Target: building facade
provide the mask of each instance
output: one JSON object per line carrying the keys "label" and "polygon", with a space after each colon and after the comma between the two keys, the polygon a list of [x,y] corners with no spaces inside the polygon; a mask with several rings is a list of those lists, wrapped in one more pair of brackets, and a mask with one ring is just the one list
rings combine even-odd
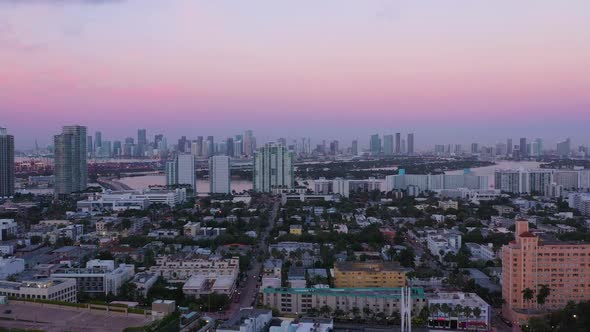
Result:
{"label": "building facade", "polygon": [[77,296],[76,281],[72,279],[58,278],[51,278],[51,279],[17,282],[12,282],[0,281],[0,296],[6,296],[24,299],[33,299],[57,301],[70,302],[77,302]]}
{"label": "building facade", "polygon": [[269,143],[257,150],[254,155],[254,173],[253,190],[259,192],[271,192],[273,188],[283,188],[288,189],[294,187],[293,154],[282,144]]}
{"label": "building facade", "polygon": [[0,128],[0,198],[5,197],[10,197],[14,195],[15,179],[14,152],[14,138],[12,135],[8,135],[6,128]]}
{"label": "building facade", "polygon": [[380,287],[389,288],[402,287],[406,285],[406,276],[407,270],[399,265],[392,262],[337,262],[334,266],[334,285],[338,288],[376,288]]}
{"label": "building facade", "polygon": [[60,135],[54,136],[55,160],[54,168],[55,180],[55,184],[54,191],[56,196],[63,195],[86,190],[88,177],[86,142],[87,136],[87,127],[74,125],[75,126],[64,126]]}
{"label": "building facade", "polygon": [[201,274],[223,276],[234,276],[237,278],[239,271],[239,259],[237,258],[211,260],[198,258],[175,258],[171,256],[161,256],[156,259],[156,265],[150,267],[150,271],[155,273],[169,281],[178,282],[183,282],[189,279],[192,275]]}
{"label": "building facade", "polygon": [[[304,314],[313,309],[317,309],[325,306],[329,307],[332,311],[341,310],[346,313],[352,313],[358,311],[359,315],[364,316],[368,310],[375,313],[382,312],[387,316],[391,315],[395,312],[401,312],[401,294],[402,288],[267,288],[262,290],[263,298],[263,305],[276,310],[283,314]],[[422,308],[426,306],[426,298],[422,288],[411,288],[411,294],[412,312],[419,313]]]}
{"label": "building facade", "polygon": [[[503,315],[518,324],[522,324],[532,315],[541,313],[545,310],[554,310],[563,308],[570,301],[590,301],[590,244],[543,240],[529,231],[528,220],[516,220],[515,236],[516,240],[502,247],[502,294],[505,301],[503,308]],[[543,305],[537,303],[536,296],[544,284],[549,288],[550,292]],[[533,299],[528,299],[523,295],[530,290],[533,295]]]}
{"label": "building facade", "polygon": [[231,190],[230,158],[227,156],[214,156],[209,159],[209,167],[210,189],[210,193],[221,194],[229,194]]}
{"label": "building facade", "polygon": [[178,154],[174,160],[167,161],[166,166],[166,185],[168,186],[181,185],[189,187],[196,192],[196,169],[195,164],[196,162],[194,154]]}

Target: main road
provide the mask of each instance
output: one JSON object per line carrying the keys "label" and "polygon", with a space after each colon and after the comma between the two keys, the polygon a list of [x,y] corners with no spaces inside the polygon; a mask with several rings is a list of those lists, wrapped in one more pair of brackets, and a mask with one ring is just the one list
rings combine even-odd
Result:
{"label": "main road", "polygon": [[[245,276],[239,287],[236,289],[236,293],[229,307],[224,313],[213,313],[207,314],[214,318],[221,319],[228,319],[242,308],[255,306],[258,299],[258,293],[260,285],[260,281],[262,270],[262,263],[258,262],[257,255],[265,255],[268,251],[268,238],[270,231],[274,226],[277,215],[280,205],[280,200],[272,198],[265,198],[267,204],[272,204],[272,207],[268,216],[268,227],[262,231],[260,235],[259,250],[255,251],[251,257],[251,264],[249,270],[244,272]],[[235,296],[237,296],[238,301],[234,302]]]}

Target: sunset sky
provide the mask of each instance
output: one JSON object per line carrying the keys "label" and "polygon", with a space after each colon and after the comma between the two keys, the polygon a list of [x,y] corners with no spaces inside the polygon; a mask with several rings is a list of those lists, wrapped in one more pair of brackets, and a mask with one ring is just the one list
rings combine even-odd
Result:
{"label": "sunset sky", "polygon": [[478,141],[492,143],[506,136],[542,137],[551,142],[570,135],[576,144],[590,144],[590,0],[403,1],[369,0],[276,1],[243,0],[0,0],[0,124],[16,136],[17,147],[30,147],[36,139],[46,145],[64,124],[83,124],[114,140],[135,135],[137,128],[147,128],[150,135],[160,132],[174,139],[181,135],[231,135],[250,128],[261,137],[311,137],[366,140],[370,133],[415,132],[421,145]]}

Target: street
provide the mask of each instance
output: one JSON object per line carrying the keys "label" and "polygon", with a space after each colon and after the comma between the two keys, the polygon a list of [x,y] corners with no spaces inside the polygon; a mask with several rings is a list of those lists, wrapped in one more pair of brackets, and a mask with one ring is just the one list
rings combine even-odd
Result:
{"label": "street", "polygon": [[279,200],[269,201],[274,203],[273,204],[268,217],[269,225],[260,235],[260,248],[258,253],[253,253],[251,260],[251,265],[249,270],[245,272],[246,276],[243,282],[240,282],[240,287],[237,287],[236,292],[239,297],[238,302],[234,302],[233,298],[228,310],[222,313],[208,313],[209,316],[219,319],[227,319],[233,315],[242,308],[255,306],[258,300],[258,292],[260,285],[260,280],[262,265],[257,259],[258,255],[268,253],[268,237],[271,229],[273,228],[280,205]]}

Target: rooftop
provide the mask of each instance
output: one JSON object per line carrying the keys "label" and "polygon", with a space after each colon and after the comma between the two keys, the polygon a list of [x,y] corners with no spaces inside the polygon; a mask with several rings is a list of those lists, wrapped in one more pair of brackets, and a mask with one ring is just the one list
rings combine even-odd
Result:
{"label": "rooftop", "polygon": [[243,324],[246,319],[256,317],[260,315],[272,315],[272,312],[269,310],[261,309],[243,308],[218,327],[220,329],[240,330],[240,326]]}
{"label": "rooftop", "polygon": [[335,269],[342,271],[355,271],[353,272],[361,271],[370,272],[389,271],[393,271],[397,272],[408,271],[396,262],[353,262],[347,261],[345,262],[335,262]]}

